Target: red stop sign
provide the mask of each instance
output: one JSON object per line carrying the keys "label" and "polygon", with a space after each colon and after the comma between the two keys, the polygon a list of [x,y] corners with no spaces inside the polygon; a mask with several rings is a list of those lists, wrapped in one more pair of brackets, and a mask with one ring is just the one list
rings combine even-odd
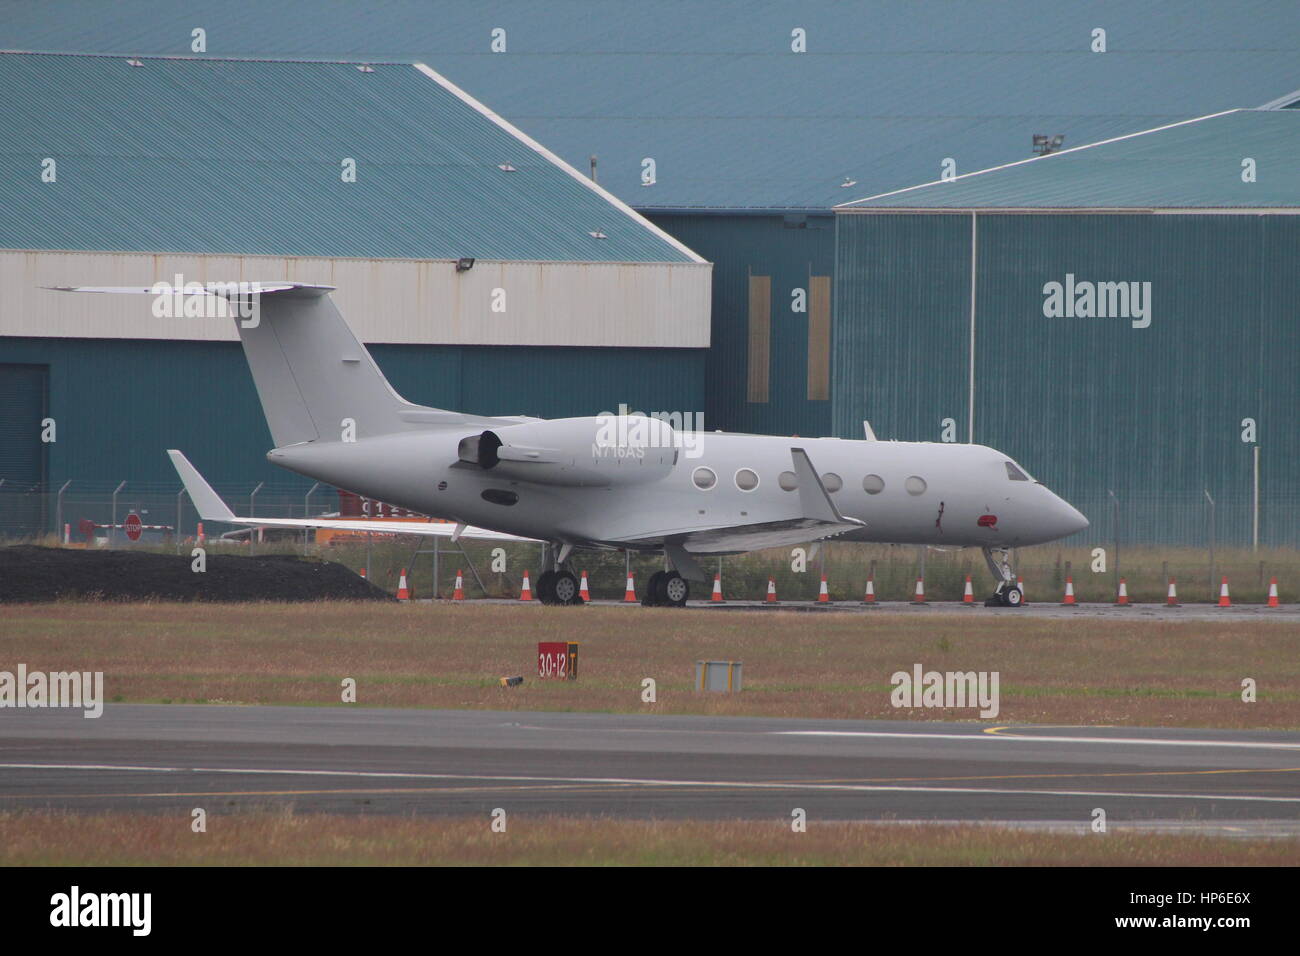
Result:
{"label": "red stop sign", "polygon": [[125,532],[128,538],[134,542],[140,539],[142,532],[142,522],[137,514],[132,513],[127,516],[124,523]]}

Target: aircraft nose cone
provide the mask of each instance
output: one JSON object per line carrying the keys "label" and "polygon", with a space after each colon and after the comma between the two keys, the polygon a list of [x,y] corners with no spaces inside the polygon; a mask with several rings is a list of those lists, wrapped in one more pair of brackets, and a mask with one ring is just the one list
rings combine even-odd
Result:
{"label": "aircraft nose cone", "polygon": [[1065,537],[1083,531],[1090,526],[1089,520],[1079,511],[1063,499],[1057,497],[1054,510],[1054,519],[1058,527],[1057,537]]}

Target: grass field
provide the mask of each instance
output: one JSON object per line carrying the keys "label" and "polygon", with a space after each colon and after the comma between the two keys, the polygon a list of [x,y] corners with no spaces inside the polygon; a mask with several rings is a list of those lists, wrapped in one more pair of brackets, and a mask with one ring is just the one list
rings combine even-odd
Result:
{"label": "grass field", "polygon": [[654,822],[554,817],[514,817],[503,834],[491,832],[488,819],[445,819],[296,815],[288,813],[251,813],[209,817],[207,833],[191,833],[189,816],[0,812],[0,866],[45,865],[543,865],[909,865],[1294,866],[1300,859],[1300,839],[1246,840],[1209,836],[1117,832],[1081,835],[1035,832],[986,826],[896,825],[809,822],[806,833],[795,833],[783,822]]}
{"label": "grass field", "polygon": [[[1293,622],[1229,619],[1218,621],[1123,621],[947,615],[843,614],[449,604],[380,605],[345,603],[220,605],[60,602],[44,605],[9,605],[0,632],[0,670],[23,662],[32,670],[103,670],[109,701],[341,705],[341,680],[355,678],[359,706],[683,713],[847,718],[970,719],[976,711],[894,709],[889,701],[890,675],[920,663],[928,670],[999,671],[1001,684],[1000,723],[1092,724],[1258,728],[1300,728],[1300,628]],[[581,642],[579,681],[536,680],[536,642],[566,639]],[[694,662],[703,659],[744,661],[744,692],[706,695],[694,692]],[[1241,702],[1242,679],[1257,681],[1258,703]],[[644,678],[657,681],[657,702],[641,702]],[[502,689],[499,677],[524,675],[522,687]]]}

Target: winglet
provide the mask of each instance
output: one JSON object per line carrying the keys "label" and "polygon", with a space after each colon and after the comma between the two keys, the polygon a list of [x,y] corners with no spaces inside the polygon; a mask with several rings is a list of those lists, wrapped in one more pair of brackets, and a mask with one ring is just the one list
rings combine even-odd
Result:
{"label": "winglet", "polygon": [[804,517],[821,521],[848,525],[861,524],[858,520],[841,515],[826,490],[824,485],[815,471],[805,450],[801,448],[792,448],[791,453],[800,498],[800,502]]}
{"label": "winglet", "polygon": [[197,470],[179,450],[168,450],[168,454],[181,479],[186,491],[202,519],[206,521],[218,521],[236,523],[238,519]]}

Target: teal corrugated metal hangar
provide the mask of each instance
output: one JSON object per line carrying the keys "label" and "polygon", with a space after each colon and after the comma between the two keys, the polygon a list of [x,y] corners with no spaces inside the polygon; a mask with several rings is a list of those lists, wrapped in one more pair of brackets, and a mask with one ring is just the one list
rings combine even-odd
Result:
{"label": "teal corrugated metal hangar", "polygon": [[[680,2],[549,0],[545,3],[384,1],[373,3],[235,0],[179,5],[133,0],[93,6],[56,1],[38,6],[2,0],[0,46],[25,49],[203,56],[305,57],[426,62],[585,172],[594,155],[600,182],[716,265],[704,411],[709,427],[809,435],[832,431],[829,373],[830,284],[834,273],[833,205],[934,179],[947,159],[959,174],[1029,157],[1033,134],[1064,135],[1067,147],[1143,130],[1225,109],[1300,101],[1300,23],[1291,0],[1046,3],[1036,0],[945,0],[840,2],[836,0]],[[194,29],[204,29],[205,51],[195,51]]]}
{"label": "teal corrugated metal hangar", "polygon": [[1091,517],[1090,539],[1202,544],[1210,539],[1210,499],[1220,544],[1300,545],[1300,427],[1300,325],[1294,319],[1300,281],[1294,262],[1300,240],[1300,111],[1238,110],[852,202],[837,209],[837,237],[834,417],[836,433],[859,435],[865,418],[882,439],[979,441],[1003,449]]}

